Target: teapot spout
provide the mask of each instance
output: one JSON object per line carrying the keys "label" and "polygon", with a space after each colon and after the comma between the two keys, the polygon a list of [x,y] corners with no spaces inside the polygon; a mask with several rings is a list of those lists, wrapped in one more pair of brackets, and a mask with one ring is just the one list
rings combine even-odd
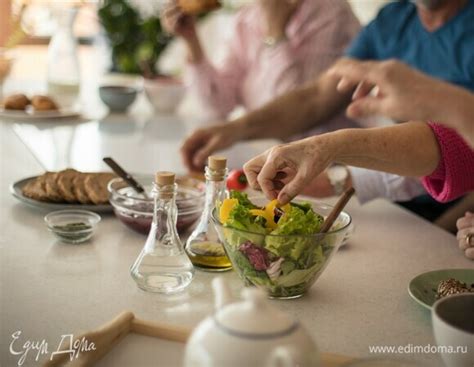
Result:
{"label": "teapot spout", "polygon": [[230,290],[227,283],[223,277],[217,277],[213,279],[212,284],[215,300],[215,309],[218,310],[227,305],[233,302]]}

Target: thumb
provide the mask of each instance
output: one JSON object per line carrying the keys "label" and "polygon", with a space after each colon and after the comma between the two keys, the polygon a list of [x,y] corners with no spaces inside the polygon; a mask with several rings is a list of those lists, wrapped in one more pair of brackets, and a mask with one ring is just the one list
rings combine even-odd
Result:
{"label": "thumb", "polygon": [[373,115],[378,115],[382,113],[382,102],[379,98],[369,96],[362,98],[353,101],[348,107],[346,111],[347,116],[351,118],[356,118],[365,117]]}
{"label": "thumb", "polygon": [[288,203],[296,196],[303,191],[305,184],[305,179],[304,175],[299,171],[296,176],[286,185],[283,188],[278,195],[278,201],[280,205],[284,205]]}

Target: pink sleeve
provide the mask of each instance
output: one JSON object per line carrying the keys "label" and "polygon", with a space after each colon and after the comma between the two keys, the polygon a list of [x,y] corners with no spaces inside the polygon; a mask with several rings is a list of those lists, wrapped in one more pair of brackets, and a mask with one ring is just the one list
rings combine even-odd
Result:
{"label": "pink sleeve", "polygon": [[432,174],[423,178],[422,182],[429,194],[438,201],[443,202],[451,201],[468,192],[474,190],[474,152],[464,140],[453,130],[437,124],[430,123],[429,125],[437,138],[441,153],[441,158],[438,166]]}
{"label": "pink sleeve", "polygon": [[239,76],[244,74],[245,67],[239,54],[243,48],[242,41],[241,22],[242,17],[240,13],[235,20],[235,28],[229,41],[227,53],[218,67],[213,65],[207,58],[198,64],[188,63],[186,72],[187,82],[194,94],[203,105],[214,113],[216,118],[225,118],[240,102],[239,94],[240,88]]}

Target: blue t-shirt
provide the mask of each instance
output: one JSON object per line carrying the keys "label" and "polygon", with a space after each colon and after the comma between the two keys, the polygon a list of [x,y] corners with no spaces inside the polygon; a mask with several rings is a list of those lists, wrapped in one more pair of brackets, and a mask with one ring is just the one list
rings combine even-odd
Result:
{"label": "blue t-shirt", "polygon": [[391,3],[381,9],[377,17],[362,30],[346,51],[346,56],[362,60],[384,60],[392,58],[398,59],[419,70],[432,76],[474,91],[474,0],[468,0],[467,4],[452,18],[440,28],[433,32],[426,31],[418,17],[416,5],[406,0],[396,2]]}

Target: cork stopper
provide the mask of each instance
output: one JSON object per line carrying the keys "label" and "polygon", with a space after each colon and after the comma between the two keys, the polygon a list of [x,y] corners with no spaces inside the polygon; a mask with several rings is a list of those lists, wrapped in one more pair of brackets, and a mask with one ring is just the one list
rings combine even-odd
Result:
{"label": "cork stopper", "polygon": [[160,171],[156,173],[155,178],[155,182],[158,186],[163,187],[161,186],[173,185],[175,182],[175,174],[171,172],[161,171]]}
{"label": "cork stopper", "polygon": [[227,166],[227,160],[225,157],[217,156],[209,156],[208,161],[208,167],[212,170],[222,170],[226,168]]}

